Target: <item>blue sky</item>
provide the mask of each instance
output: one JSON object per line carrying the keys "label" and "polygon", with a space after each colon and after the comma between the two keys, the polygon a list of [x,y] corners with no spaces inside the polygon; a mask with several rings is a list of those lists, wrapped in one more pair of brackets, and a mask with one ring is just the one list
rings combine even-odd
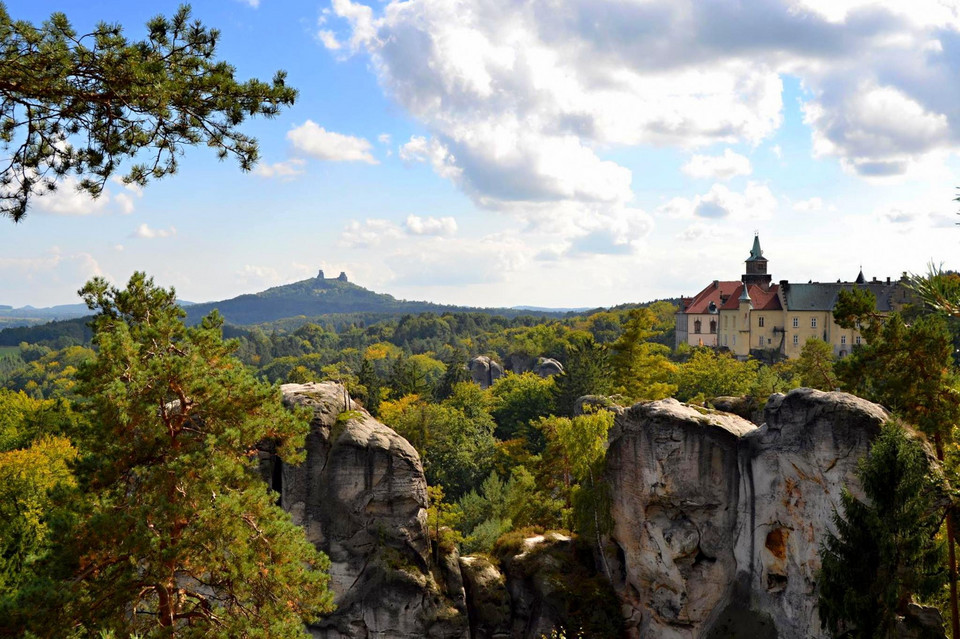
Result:
{"label": "blue sky", "polygon": [[[221,299],[312,276],[321,268],[331,277],[344,270],[353,282],[403,298],[485,306],[600,306],[696,293],[707,281],[738,278],[757,230],[775,280],[852,280],[861,264],[867,277],[923,271],[930,260],[954,269],[960,240],[955,193],[960,138],[960,19],[957,8],[936,0],[886,3],[857,0],[527,0],[215,1],[193,3],[193,16],[222,32],[220,55],[236,66],[238,78],[268,78],[281,68],[301,93],[296,105],[275,118],[245,125],[261,142],[262,165],[247,174],[203,148],[188,150],[179,173],[136,192],[112,182],[105,197],[93,202],[65,188],[38,202],[21,224],[4,224],[0,303],[37,306],[76,302],[75,291],[93,274],[123,282],[133,270],[145,270],[187,300]],[[150,16],[175,12],[176,2],[6,2],[13,18],[39,22],[62,10],[82,32],[101,20],[122,23],[129,38],[138,38]]]}

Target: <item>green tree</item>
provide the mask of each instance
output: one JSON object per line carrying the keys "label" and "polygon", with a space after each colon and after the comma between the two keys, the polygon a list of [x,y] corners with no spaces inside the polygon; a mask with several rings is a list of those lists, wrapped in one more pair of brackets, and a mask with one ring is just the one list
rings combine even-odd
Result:
{"label": "green tree", "polygon": [[436,395],[438,399],[442,400],[447,398],[452,394],[454,386],[462,382],[470,381],[470,374],[467,365],[467,354],[463,349],[457,348],[453,352],[443,363],[445,367],[444,373],[437,384]]}
{"label": "green tree", "polygon": [[[952,367],[952,338],[941,316],[925,316],[907,325],[900,314],[895,313],[887,318],[877,317],[872,307],[872,296],[860,296],[847,298],[852,301],[845,314],[835,311],[837,321],[848,327],[860,324],[868,342],[837,363],[835,367],[842,389],[887,406],[909,423],[916,425],[933,440],[938,460],[956,468],[953,460],[956,450],[953,432],[960,419],[960,394],[957,376]],[[954,517],[946,516],[946,525],[950,589],[949,605],[953,635],[960,636],[960,612],[957,601]],[[948,516],[953,507],[947,506]]]}
{"label": "green tree", "polygon": [[801,350],[800,357],[796,360],[793,371],[801,386],[827,391],[834,391],[840,386],[834,368],[834,360],[833,347],[828,343],[816,337],[809,337]]}
{"label": "green tree", "polygon": [[332,609],[332,596],[327,587],[327,560],[281,510],[257,471],[257,443],[274,439],[285,462],[298,462],[307,422],[281,406],[277,389],[260,383],[231,354],[235,345],[221,341],[221,319],[214,313],[196,327],[186,328],[173,291],[157,287],[142,273],[134,273],[125,291],[112,288],[101,277],[92,280],[80,291],[89,307],[99,311],[93,320],[98,357],[81,373],[82,391],[90,400],[90,429],[83,440],[85,450],[93,451],[83,478],[90,501],[62,542],[62,551],[70,560],[57,592],[61,599],[47,604],[63,609],[59,617],[39,604],[30,629],[42,636],[58,635],[66,628],[168,637],[306,637],[303,622]]}
{"label": "green tree", "polygon": [[759,363],[754,360],[740,361],[728,353],[721,353],[709,348],[697,348],[686,362],[679,364],[672,380],[677,386],[676,395],[677,399],[687,402],[700,402],[717,397],[730,395],[739,396],[748,394],[756,382]]}
{"label": "green tree", "polygon": [[503,440],[524,436],[528,441],[538,432],[528,427],[530,422],[551,413],[554,403],[555,382],[552,377],[542,378],[533,373],[527,372],[519,375],[509,373],[495,381],[490,390],[495,402],[492,414],[497,424],[496,435]]}
{"label": "green tree", "polygon": [[621,335],[611,346],[610,362],[614,381],[614,392],[622,395],[631,400],[654,400],[670,396],[676,392],[676,386],[668,381],[676,372],[677,368],[667,357],[669,350],[667,346],[650,341],[662,332],[656,328],[657,317],[651,310],[644,308],[630,310]]}
{"label": "green tree", "polygon": [[495,424],[489,414],[461,393],[458,398],[457,388],[464,387],[464,393],[476,386],[468,382],[456,385],[454,397],[441,404],[428,403],[415,394],[381,403],[380,416],[383,421],[411,443],[420,454],[428,484],[443,486],[451,500],[455,501],[472,488],[476,487],[491,470],[496,442],[493,433]]}
{"label": "green tree", "polygon": [[820,622],[836,636],[864,639],[895,637],[896,616],[903,613],[913,597],[933,597],[946,581],[943,544],[936,539],[942,517],[938,499],[944,489],[939,473],[933,471],[921,444],[909,438],[897,423],[887,422],[867,457],[859,462],[857,473],[867,501],[860,501],[845,489],[841,497],[842,513],[834,513],[837,535],[829,534],[821,549],[822,568],[818,579]]}
{"label": "green tree", "polygon": [[610,363],[607,349],[602,345],[597,343],[592,337],[587,336],[574,339],[568,349],[563,373],[553,378],[555,386],[554,397],[554,414],[569,417],[573,415],[577,399],[587,395],[606,395],[612,391]]}
{"label": "green tree", "polygon": [[221,159],[234,155],[243,170],[249,170],[259,158],[256,140],[240,132],[237,127],[250,116],[272,117],[295,101],[296,91],[285,85],[285,73],[278,72],[271,83],[254,80],[237,82],[234,67],[216,58],[219,32],[190,19],[190,8],[184,5],[170,18],[156,17],[147,24],[147,39],[129,42],[119,25],[100,24],[91,34],[79,35],[63,13],[56,13],[39,28],[25,21],[14,21],[0,3],[0,144],[6,157],[0,179],[0,213],[18,221],[26,214],[31,199],[56,188],[65,176],[77,175],[79,189],[97,197],[110,177],[120,170],[123,163],[142,156],[122,177],[126,183],[140,185],[175,172],[184,147],[204,145],[214,148]]}

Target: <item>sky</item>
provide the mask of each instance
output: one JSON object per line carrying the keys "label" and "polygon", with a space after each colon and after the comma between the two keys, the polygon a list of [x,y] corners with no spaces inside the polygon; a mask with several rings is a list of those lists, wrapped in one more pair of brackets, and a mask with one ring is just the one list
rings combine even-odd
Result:
{"label": "sky", "polygon": [[[211,0],[192,3],[193,17],[222,32],[218,56],[234,65],[238,79],[269,78],[282,68],[300,97],[275,119],[247,121],[242,128],[259,139],[262,162],[248,174],[206,148],[187,149],[177,174],[135,190],[113,181],[96,201],[65,185],[38,200],[20,224],[0,219],[0,304],[44,306],[77,302],[76,290],[95,274],[121,285],[137,269],[191,301],[219,300],[326,273],[399,298],[478,306],[594,307],[694,294],[714,279],[738,279],[757,232],[774,281],[852,281],[861,267],[868,279],[925,271],[929,262],[958,269],[960,133],[960,0],[869,1],[853,0]],[[144,24],[157,13],[173,15],[175,2],[6,0],[11,17],[38,23],[61,10],[82,33],[101,21],[121,24],[131,40],[144,37]]]}

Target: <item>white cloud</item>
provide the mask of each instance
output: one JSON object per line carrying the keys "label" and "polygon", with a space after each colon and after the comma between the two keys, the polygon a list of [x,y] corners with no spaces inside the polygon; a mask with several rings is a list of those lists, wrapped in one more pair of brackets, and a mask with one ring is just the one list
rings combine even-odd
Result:
{"label": "white cloud", "polygon": [[317,36],[326,48],[333,51],[337,51],[342,48],[342,44],[337,39],[333,31],[326,29],[321,29],[317,31]]}
{"label": "white cloud", "polygon": [[707,178],[717,180],[727,180],[737,176],[750,175],[752,171],[750,160],[746,157],[735,152],[728,148],[719,156],[695,155],[680,169],[686,174],[695,178]]}
{"label": "white cloud", "polygon": [[[960,88],[954,80],[960,72],[960,60],[948,44],[960,28],[957,8],[938,0],[871,2],[856,0],[753,0],[745,2],[696,2],[692,0],[569,0],[559,5],[553,0],[391,0],[373,7],[347,0],[334,0],[330,17],[340,17],[338,43],[349,43],[349,51],[368,55],[384,89],[430,133],[422,139],[432,147],[419,155],[484,206],[498,210],[546,201],[624,205],[632,196],[630,171],[603,156],[610,148],[655,144],[689,149],[717,143],[759,143],[770,138],[782,122],[783,75],[800,78],[805,90],[805,111],[818,155],[838,158],[850,171],[869,176],[900,173],[939,149],[960,150]],[[445,161],[437,162],[435,149],[444,149]],[[693,164],[689,170],[705,174],[709,169]],[[743,161],[730,171],[744,175]]]}
{"label": "white cloud", "polygon": [[813,212],[822,210],[824,204],[822,198],[818,197],[813,197],[808,199],[796,202],[792,205],[794,210],[802,212]]}
{"label": "white cloud", "polygon": [[304,174],[304,170],[305,160],[298,158],[292,158],[292,159],[271,164],[261,163],[257,164],[253,170],[253,173],[261,177],[268,178],[279,178],[285,181],[289,181],[296,177]]}
{"label": "white cloud", "polygon": [[917,101],[898,89],[862,81],[854,91],[844,96],[841,109],[828,110],[821,101],[811,101],[804,106],[805,122],[814,129],[814,153],[820,156],[837,156],[842,158],[845,168],[862,175],[882,177],[904,173],[912,163],[928,152],[950,142],[950,126],[946,114],[930,112]]}
{"label": "white cloud", "polygon": [[157,239],[168,238],[176,235],[176,228],[172,226],[167,229],[156,229],[152,228],[146,223],[141,223],[131,235],[131,237],[146,239]]}
{"label": "white cloud", "polygon": [[737,222],[766,220],[771,218],[777,209],[777,199],[767,185],[749,181],[742,193],[733,191],[723,184],[715,184],[706,194],[688,198],[674,198],[657,210],[671,217],[685,219],[728,220]]}
{"label": "white cloud", "polygon": [[122,213],[127,214],[131,214],[135,208],[133,198],[129,195],[125,193],[114,195],[114,201],[120,208]]}
{"label": "white cloud", "polygon": [[389,133],[383,133],[377,136],[378,142],[384,145],[388,145],[391,143],[392,137]]}
{"label": "white cloud", "polygon": [[96,259],[89,253],[84,252],[64,253],[57,247],[52,247],[45,255],[34,257],[0,257],[0,277],[9,284],[11,290],[17,287],[32,287],[37,283],[42,283],[45,288],[51,288],[57,284],[64,284],[75,292],[85,281],[94,276],[101,276],[105,274]]}
{"label": "white cloud", "polygon": [[290,130],[287,134],[287,139],[291,141],[294,147],[300,151],[321,160],[346,162],[365,162],[371,164],[378,164],[377,160],[370,154],[371,144],[367,139],[327,131],[309,119],[303,124]]}
{"label": "white cloud", "polygon": [[[111,199],[111,193],[106,188],[98,198],[94,198],[86,192],[78,189],[79,182],[75,177],[67,176],[59,181],[55,191],[35,195],[31,200],[33,208],[38,212],[64,216],[82,216],[99,214],[104,212]],[[124,208],[122,202],[120,208]]]}
{"label": "white cloud", "polygon": [[260,0],[236,0],[238,1],[249,6],[250,7],[255,9],[258,8],[260,4]]}
{"label": "white cloud", "polygon": [[456,220],[452,217],[422,217],[414,215],[409,215],[405,222],[405,229],[410,233],[416,235],[451,236],[455,234],[457,230],[457,225]]}
{"label": "white cloud", "polygon": [[347,248],[370,248],[380,246],[383,242],[399,240],[404,237],[404,231],[392,221],[381,219],[368,219],[361,223],[355,220],[348,222],[341,234],[339,244]]}

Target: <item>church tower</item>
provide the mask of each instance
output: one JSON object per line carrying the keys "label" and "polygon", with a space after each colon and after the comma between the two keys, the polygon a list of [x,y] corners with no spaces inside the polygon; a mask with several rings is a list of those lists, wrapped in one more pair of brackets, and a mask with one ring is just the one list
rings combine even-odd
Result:
{"label": "church tower", "polygon": [[746,271],[741,278],[745,285],[756,285],[760,286],[765,290],[769,289],[771,281],[771,275],[767,273],[767,260],[763,255],[760,245],[758,234],[755,234],[753,245],[749,256],[745,262],[746,267]]}

